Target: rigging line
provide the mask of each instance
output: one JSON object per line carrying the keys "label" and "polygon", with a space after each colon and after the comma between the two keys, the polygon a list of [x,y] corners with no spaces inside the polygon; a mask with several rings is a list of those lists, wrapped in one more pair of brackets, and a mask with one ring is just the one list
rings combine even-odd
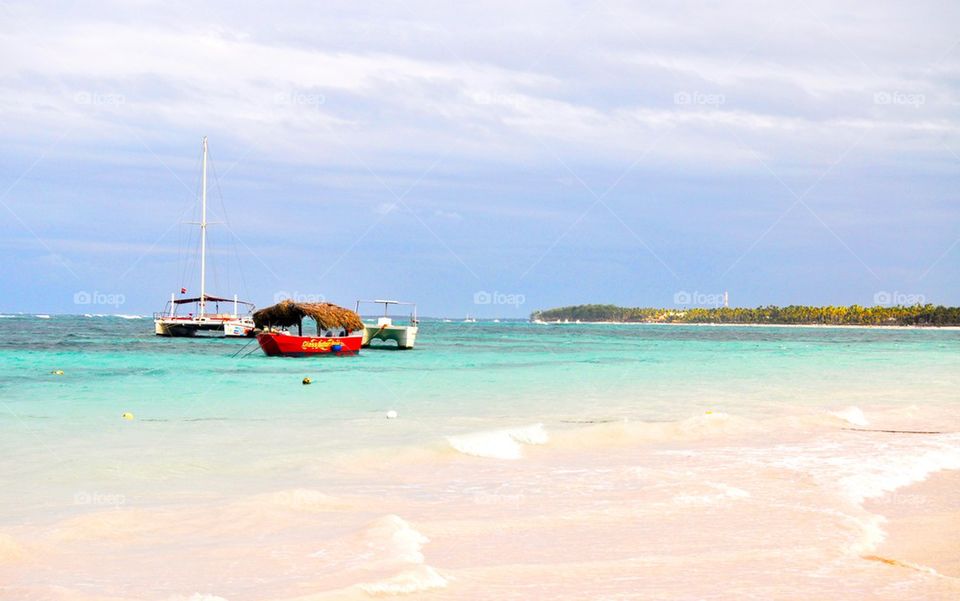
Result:
{"label": "rigging line", "polygon": [[[232,234],[234,231],[230,222],[228,213],[226,209],[218,174],[214,163],[211,158],[210,162],[220,203],[223,220],[227,227],[228,232]],[[239,251],[235,234],[229,236],[233,249],[240,281],[240,290],[246,296],[247,289],[242,262],[241,263]],[[227,276],[229,279],[229,271]]]}
{"label": "rigging line", "polygon": [[[196,158],[194,165],[195,183],[193,202],[193,209],[191,216],[195,222],[199,220],[198,214],[202,183],[201,169],[202,157],[202,148],[200,153]],[[180,283],[181,288],[185,287],[188,271],[191,271],[194,265],[196,253],[190,251],[186,256],[181,264]],[[186,243],[183,247],[193,250],[194,229],[191,225],[187,231]],[[182,234],[184,224],[181,222],[180,226]],[[192,281],[188,284],[192,288],[194,283]]]}
{"label": "rigging line", "polygon": [[[221,207],[221,214],[218,216],[226,222],[225,208],[223,205],[222,193],[219,182],[219,177],[216,170],[215,162],[208,148],[208,163],[213,181]],[[219,269],[219,263],[216,261],[212,261],[213,280],[215,289],[219,290],[221,295],[225,292],[228,292],[230,287],[229,274],[228,270],[224,278],[226,281],[221,281],[221,275]],[[210,237],[210,233],[208,233],[208,244]],[[208,211],[210,209],[208,204]]]}

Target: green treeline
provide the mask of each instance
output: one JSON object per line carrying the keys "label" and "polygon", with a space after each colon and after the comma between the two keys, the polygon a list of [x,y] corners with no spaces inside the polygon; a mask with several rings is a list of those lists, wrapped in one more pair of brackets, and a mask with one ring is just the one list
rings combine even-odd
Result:
{"label": "green treeline", "polygon": [[611,305],[581,305],[534,312],[530,317],[535,320],[558,321],[663,323],[799,324],[824,325],[888,325],[911,326],[960,326],[960,307],[948,307],[928,305],[866,307],[858,305],[844,306],[768,306],[753,308],[694,308],[678,309],[656,308],[628,308]]}

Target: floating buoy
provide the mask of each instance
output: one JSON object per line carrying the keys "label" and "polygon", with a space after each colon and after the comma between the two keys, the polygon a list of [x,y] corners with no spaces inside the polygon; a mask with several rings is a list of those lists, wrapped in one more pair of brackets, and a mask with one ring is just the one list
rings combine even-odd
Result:
{"label": "floating buoy", "polygon": [[398,417],[398,415],[397,411],[393,410],[389,410],[386,414],[386,418],[389,419],[394,419]]}
{"label": "floating buoy", "polygon": [[129,420],[133,420],[134,418],[134,414],[130,412],[125,412],[121,414],[122,419]]}
{"label": "floating buoy", "polygon": [[304,385],[308,385],[312,383],[312,379],[309,377],[304,377],[302,381],[303,386]]}
{"label": "floating buoy", "polygon": [[331,348],[333,352],[338,353],[343,349],[342,345],[338,344],[334,344]]}
{"label": "floating buoy", "polygon": [[64,375],[64,372],[65,371],[57,369],[59,370],[53,370],[51,373],[51,374],[56,375]]}

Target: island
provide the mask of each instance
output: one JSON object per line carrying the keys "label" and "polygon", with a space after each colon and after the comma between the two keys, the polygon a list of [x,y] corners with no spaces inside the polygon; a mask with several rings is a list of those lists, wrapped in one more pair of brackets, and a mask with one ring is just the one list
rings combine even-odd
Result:
{"label": "island", "polygon": [[960,326],[960,307],[935,306],[931,304],[907,306],[815,306],[793,305],[781,307],[772,305],[753,308],[735,307],[700,308],[631,308],[605,304],[589,304],[534,311],[530,319],[535,322],[561,323],[568,322],[714,324],[762,325],[767,324],[798,325],[912,326],[917,327]]}

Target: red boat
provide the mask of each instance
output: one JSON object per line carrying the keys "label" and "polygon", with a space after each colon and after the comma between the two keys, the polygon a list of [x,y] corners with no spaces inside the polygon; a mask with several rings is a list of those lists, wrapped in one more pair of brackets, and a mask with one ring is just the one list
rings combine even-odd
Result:
{"label": "red boat", "polygon": [[[254,313],[253,320],[257,329],[257,341],[267,356],[287,356],[298,357],[314,355],[354,355],[360,351],[363,339],[364,325],[358,313],[329,303],[298,303],[286,300]],[[305,321],[308,326],[316,324],[316,336],[303,336]],[[296,335],[290,330],[296,325]]]}
{"label": "red boat", "polygon": [[328,337],[317,337],[297,336],[283,332],[262,332],[257,335],[257,339],[263,352],[269,356],[301,356],[325,354],[346,355],[357,354],[360,350],[363,338],[362,332],[346,336]]}

